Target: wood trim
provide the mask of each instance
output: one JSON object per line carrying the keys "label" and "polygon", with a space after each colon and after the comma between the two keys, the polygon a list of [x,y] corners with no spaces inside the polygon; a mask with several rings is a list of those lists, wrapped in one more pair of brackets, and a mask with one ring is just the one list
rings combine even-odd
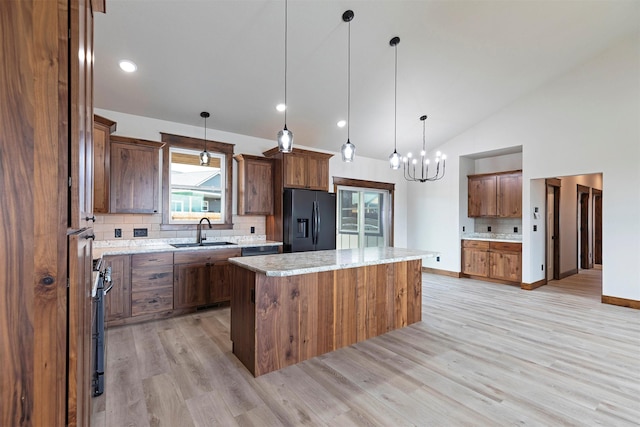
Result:
{"label": "wood trim", "polygon": [[224,224],[212,224],[212,229],[233,229],[232,215],[233,153],[235,144],[226,143],[164,133],[161,132],[161,139],[165,144],[162,150],[162,220],[160,227],[161,230],[194,230],[197,224],[170,224],[169,169],[169,149],[173,146],[183,148],[191,148],[199,150],[204,146],[205,142],[208,149],[213,152],[219,152],[225,155],[226,170],[225,185],[225,219]]}
{"label": "wood trim", "polygon": [[129,144],[144,146],[152,147],[160,149],[160,148],[164,147],[165,143],[156,141],[152,141],[134,138],[115,135],[110,136],[110,140],[112,143],[115,142]]}
{"label": "wood trim", "polygon": [[393,247],[394,241],[394,219],[395,207],[394,209],[395,201],[395,184],[382,182],[373,181],[339,177],[333,176],[333,192],[337,194],[337,189],[338,185],[345,186],[376,189],[389,191],[391,200],[390,207],[390,220],[389,241],[389,245]]}
{"label": "wood trim", "polygon": [[[333,154],[316,151],[302,149],[294,147],[291,152],[291,154],[296,154],[300,155],[313,156],[326,159],[333,157]],[[263,152],[264,157],[273,157],[280,154],[279,148],[277,146]],[[289,153],[281,153],[285,155]]]}
{"label": "wood trim", "polygon": [[602,303],[620,306],[626,307],[634,309],[640,309],[640,301],[610,296],[602,295],[601,300]]}
{"label": "wood trim", "polygon": [[522,283],[520,282],[509,281],[505,280],[492,278],[483,276],[478,276],[461,273],[460,274],[459,278],[467,278],[485,281],[488,282],[503,284],[512,285],[522,286]]}
{"label": "wood trim", "polygon": [[106,13],[106,0],[91,0],[92,11],[95,12]]}
{"label": "wood trim", "polygon": [[467,175],[467,178],[476,178],[486,176],[492,176],[503,175],[523,173],[522,172],[521,168],[520,170],[516,170],[497,172],[485,173],[481,174],[477,174]]}
{"label": "wood trim", "polygon": [[580,193],[585,193],[589,194],[590,192],[590,187],[579,184],[575,184],[577,185],[577,191]]}
{"label": "wood trim", "polygon": [[451,277],[458,278],[462,277],[460,272],[451,271],[447,270],[424,267],[422,269],[423,274],[424,273],[433,274]]}
{"label": "wood trim", "polygon": [[116,131],[117,127],[117,122],[111,120],[101,116],[94,114],[94,122],[96,122],[108,128],[110,133],[114,133]]}
{"label": "wood trim", "polygon": [[557,187],[561,187],[561,179],[555,178],[548,178],[545,180],[545,184],[549,186]]}
{"label": "wood trim", "polygon": [[526,290],[533,290],[542,286],[546,285],[548,282],[546,278],[532,283],[521,283],[521,289]]}
{"label": "wood trim", "polygon": [[558,280],[568,277],[575,274],[578,274],[578,269],[574,269],[564,272],[558,274]]}

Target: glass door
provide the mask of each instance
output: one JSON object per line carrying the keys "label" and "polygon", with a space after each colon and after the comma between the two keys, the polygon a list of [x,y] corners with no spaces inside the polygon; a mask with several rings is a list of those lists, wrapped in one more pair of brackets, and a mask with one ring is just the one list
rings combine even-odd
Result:
{"label": "glass door", "polygon": [[390,213],[390,196],[388,191],[383,190],[338,186],[338,236],[336,244],[337,249],[389,246]]}

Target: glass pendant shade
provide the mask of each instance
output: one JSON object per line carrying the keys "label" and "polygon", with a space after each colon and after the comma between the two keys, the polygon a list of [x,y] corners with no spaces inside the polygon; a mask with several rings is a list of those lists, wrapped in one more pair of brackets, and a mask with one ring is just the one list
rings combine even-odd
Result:
{"label": "glass pendant shade", "polygon": [[292,151],[293,143],[293,139],[294,137],[292,132],[288,130],[285,123],[284,129],[279,131],[277,137],[279,151],[285,153],[289,153]]}
{"label": "glass pendant shade", "polygon": [[208,152],[207,152],[205,148],[205,151],[201,152],[199,156],[200,158],[200,165],[203,166],[208,166],[210,161],[210,157]]}
{"label": "glass pendant shade", "polygon": [[399,153],[395,150],[394,151],[389,157],[389,160],[391,169],[397,170],[400,169],[401,164],[402,162],[402,158]]}
{"label": "glass pendant shade", "polygon": [[342,160],[345,162],[352,162],[354,159],[356,148],[354,144],[352,144],[348,139],[346,143],[342,145],[341,151],[342,155]]}

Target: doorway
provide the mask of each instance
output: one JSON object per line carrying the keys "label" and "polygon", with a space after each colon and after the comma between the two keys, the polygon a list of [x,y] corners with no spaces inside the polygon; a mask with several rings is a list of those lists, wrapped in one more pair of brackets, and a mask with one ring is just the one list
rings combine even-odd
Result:
{"label": "doorway", "polygon": [[579,184],[577,184],[578,208],[578,254],[578,269],[590,269],[592,266],[590,261],[591,259],[589,251],[590,246],[589,241],[589,204],[590,188]]}
{"label": "doorway", "polygon": [[597,189],[592,189],[593,199],[593,227],[594,231],[593,242],[593,261],[595,265],[602,265],[602,191]]}

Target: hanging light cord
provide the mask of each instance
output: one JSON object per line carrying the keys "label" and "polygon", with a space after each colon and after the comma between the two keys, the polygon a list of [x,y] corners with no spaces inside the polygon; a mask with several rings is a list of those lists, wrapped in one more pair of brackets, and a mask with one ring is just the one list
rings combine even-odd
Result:
{"label": "hanging light cord", "polygon": [[349,20],[348,27],[348,105],[347,128],[347,132],[348,136],[347,141],[350,141],[350,94],[351,96],[350,89],[350,77],[351,73],[350,60],[351,35],[350,28],[350,22]]}
{"label": "hanging light cord", "polygon": [[288,59],[287,55],[288,23],[288,4],[287,0],[285,0],[285,22],[284,43],[285,47],[284,58],[285,62],[284,67],[284,101],[285,105],[284,116],[284,124],[286,130],[287,112],[288,107],[287,100],[287,65]]}
{"label": "hanging light cord", "polygon": [[395,60],[394,81],[394,152],[398,151],[397,150],[397,42],[394,46],[395,54]]}

